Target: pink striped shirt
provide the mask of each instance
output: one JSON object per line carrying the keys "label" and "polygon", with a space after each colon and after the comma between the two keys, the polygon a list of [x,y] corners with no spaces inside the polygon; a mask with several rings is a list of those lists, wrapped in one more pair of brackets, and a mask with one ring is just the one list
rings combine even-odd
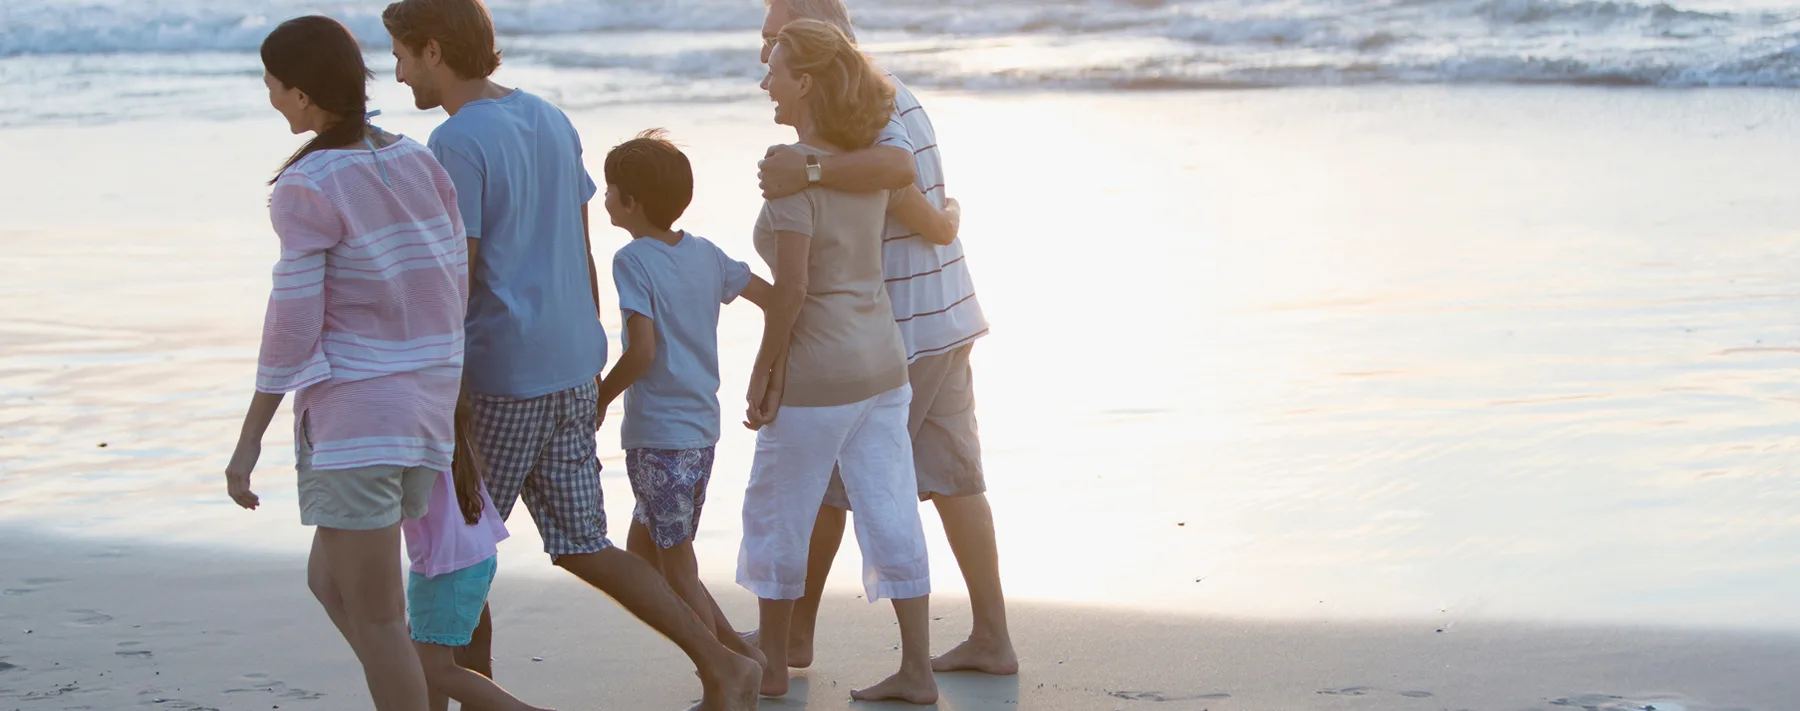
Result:
{"label": "pink striped shirt", "polygon": [[281,248],[264,327],[256,389],[265,393],[299,391],[294,403],[296,434],[312,444],[314,470],[329,470],[381,465],[450,469],[453,452],[453,412],[460,385],[464,348],[463,323],[468,295],[466,238],[451,180],[426,147],[404,138],[375,152],[366,149],[316,151],[285,171],[274,187],[270,210]]}

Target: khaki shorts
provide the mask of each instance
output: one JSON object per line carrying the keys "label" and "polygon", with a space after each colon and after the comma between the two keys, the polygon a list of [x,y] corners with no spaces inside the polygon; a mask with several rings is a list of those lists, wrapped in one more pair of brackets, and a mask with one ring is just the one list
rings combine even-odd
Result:
{"label": "khaki shorts", "polygon": [[[920,358],[909,366],[909,379],[913,392],[908,425],[912,443],[919,501],[936,496],[950,498],[986,493],[975,407],[974,389],[970,362],[971,344],[946,354]],[[849,511],[851,506],[840,478],[834,472],[823,503]]]}
{"label": "khaki shorts", "polygon": [[431,468],[383,465],[331,470],[312,470],[311,465],[311,447],[309,432],[303,423],[301,436],[296,443],[297,483],[302,524],[345,530],[378,530],[394,525],[405,519],[418,519],[427,513],[431,494],[440,474]]}

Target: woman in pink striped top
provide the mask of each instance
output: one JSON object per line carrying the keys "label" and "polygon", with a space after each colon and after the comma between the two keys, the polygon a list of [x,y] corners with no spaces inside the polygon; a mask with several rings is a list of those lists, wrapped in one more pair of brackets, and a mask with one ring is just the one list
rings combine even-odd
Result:
{"label": "woman in pink striped top", "polygon": [[408,634],[398,562],[402,520],[422,517],[441,473],[451,468],[454,449],[453,415],[461,377],[467,285],[466,239],[451,180],[426,147],[370,126],[365,117],[367,71],[355,39],[339,22],[316,15],[283,22],[264,42],[261,51],[271,103],[288,121],[294,134],[315,133],[272,180],[271,217],[281,248],[264,327],[255,396],[227,472],[229,494],[240,506],[255,509],[259,502],[249,485],[263,436],[286,392],[297,391],[294,410],[301,523],[317,526],[308,571],[309,586],[362,662],[377,710],[425,711],[428,697],[421,666]]}

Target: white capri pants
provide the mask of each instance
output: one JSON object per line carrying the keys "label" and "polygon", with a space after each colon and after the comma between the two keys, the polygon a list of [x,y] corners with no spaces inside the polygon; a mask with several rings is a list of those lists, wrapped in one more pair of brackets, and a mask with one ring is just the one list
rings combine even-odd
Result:
{"label": "white capri pants", "polygon": [[854,528],[862,555],[866,600],[925,597],[930,591],[928,557],[920,515],[908,422],[911,386],[903,386],[858,403],[827,407],[780,407],[775,422],[760,429],[743,511],[743,533],[736,581],[761,599],[790,600],[804,596],[810,537],[835,465],[854,509]]}

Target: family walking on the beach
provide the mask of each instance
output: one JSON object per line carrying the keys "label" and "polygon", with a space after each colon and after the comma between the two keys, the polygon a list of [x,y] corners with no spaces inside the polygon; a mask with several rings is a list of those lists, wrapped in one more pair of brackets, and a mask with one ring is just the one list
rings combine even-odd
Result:
{"label": "family walking on the beach", "polygon": [[[231,497],[247,509],[259,504],[249,485],[264,435],[286,393],[293,392],[301,522],[315,527],[308,585],[360,661],[377,710],[445,709],[451,698],[472,709],[535,709],[493,683],[488,592],[514,503],[524,500],[553,563],[605,593],[690,656],[702,686],[701,709],[748,709],[789,689],[789,669],[810,666],[821,592],[852,508],[867,600],[891,599],[901,636],[901,669],[853,698],[936,702],[935,670],[1016,674],[980,457],[969,352],[987,330],[958,238],[959,206],[947,198],[933,127],[914,95],[860,52],[842,0],[770,0],[763,30],[764,88],[797,141],[770,149],[758,167],[765,204],[754,226],[754,247],[771,274],[767,281],[705,239],[674,227],[694,197],[690,161],[658,131],[648,131],[605,155],[602,187],[584,169],[582,141],[566,115],[543,98],[490,81],[500,62],[490,16],[478,0],[401,0],[382,13],[403,81],[422,110],[442,107],[449,116],[424,145],[372,126],[366,104],[369,74],[354,36],[334,19],[304,16],[277,26],[260,48],[270,100],[296,134],[314,134],[272,180],[271,219],[282,248],[264,328],[255,393],[226,476]],[[759,598],[757,631],[740,636],[700,580],[692,546],[721,433],[717,331],[721,308],[741,295],[764,312],[764,332],[750,376],[744,424],[758,433],[744,501],[737,582]],[[929,566],[918,501],[933,501],[971,593],[971,637],[935,659],[929,654]],[[608,541],[595,436],[611,402],[624,397],[623,450],[636,504],[624,551]],[[625,349],[609,373],[588,202],[600,196],[610,223],[632,235],[612,261]],[[402,540],[411,564],[404,588],[396,564]]]}

